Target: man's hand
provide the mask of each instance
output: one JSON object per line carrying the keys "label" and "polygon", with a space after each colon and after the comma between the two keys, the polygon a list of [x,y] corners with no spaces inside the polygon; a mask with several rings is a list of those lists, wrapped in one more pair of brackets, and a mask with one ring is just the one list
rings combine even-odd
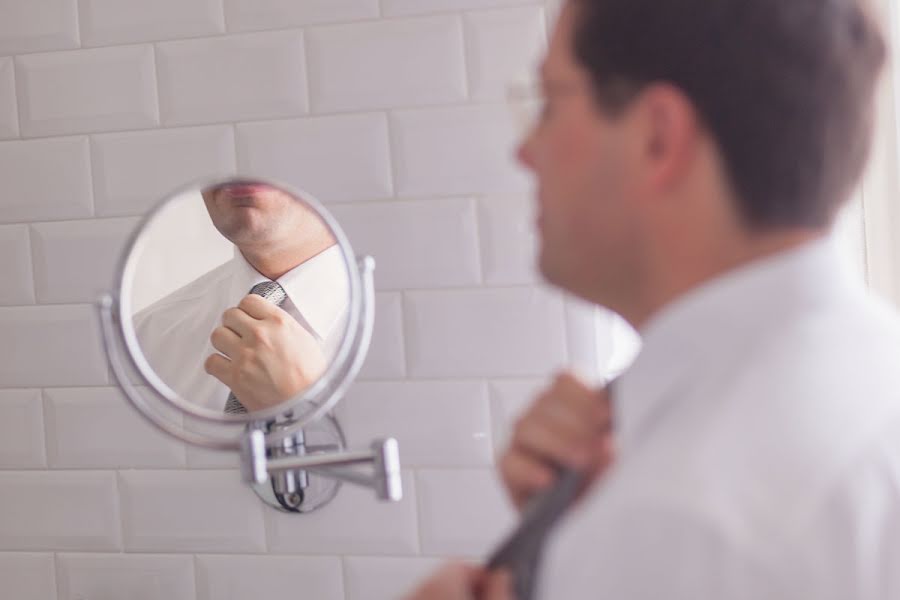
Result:
{"label": "man's hand", "polygon": [[285,401],[309,386],[320,377],[327,367],[325,358],[316,339],[285,311],[260,296],[251,294],[242,299],[238,307],[226,310],[222,318],[222,326],[215,329],[210,337],[213,347],[221,353],[209,356],[204,365],[206,372],[218,379],[231,390],[249,412],[269,407]]}
{"label": "man's hand", "polygon": [[530,408],[517,422],[508,448],[499,460],[500,473],[508,493],[515,506],[521,510],[531,497],[552,485],[556,477],[556,467],[570,467],[588,474],[586,490],[613,460],[613,444],[608,390],[593,391],[567,372],[558,376],[550,388],[540,395]]}
{"label": "man's hand", "polygon": [[514,600],[512,593],[511,580],[507,572],[488,572],[478,567],[457,563],[450,563],[438,571],[405,600]]}

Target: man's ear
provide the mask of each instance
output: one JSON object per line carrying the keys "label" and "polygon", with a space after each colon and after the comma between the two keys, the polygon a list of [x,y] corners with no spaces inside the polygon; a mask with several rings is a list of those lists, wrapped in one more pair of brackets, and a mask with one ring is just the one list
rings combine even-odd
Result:
{"label": "man's ear", "polygon": [[639,128],[641,140],[639,150],[646,175],[646,183],[659,191],[677,184],[689,169],[697,150],[700,130],[696,111],[692,103],[682,91],[670,84],[660,83],[648,86],[636,101],[635,116],[640,122]]}

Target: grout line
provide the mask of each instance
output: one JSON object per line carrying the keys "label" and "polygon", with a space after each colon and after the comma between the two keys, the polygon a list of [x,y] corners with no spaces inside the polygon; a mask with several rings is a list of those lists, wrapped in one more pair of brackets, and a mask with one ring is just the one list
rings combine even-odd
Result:
{"label": "grout line", "polygon": [[156,119],[158,127],[162,127],[163,123],[162,114],[162,101],[160,83],[159,85],[160,79],[158,59],[158,44],[153,42],[152,47],[153,74],[156,105]]}
{"label": "grout line", "polygon": [[481,287],[486,287],[485,262],[484,248],[486,247],[483,237],[485,232],[487,217],[483,209],[485,204],[488,200],[482,196],[471,199],[473,207],[473,216],[475,223],[475,248],[477,259],[478,277],[478,281]]}
{"label": "grout line", "polygon": [[198,600],[200,599],[200,584],[199,579],[198,556],[196,553],[191,554],[193,574],[194,586],[195,599]]}
{"label": "grout line", "polygon": [[57,599],[62,600],[62,597],[60,589],[60,577],[59,556],[59,552],[57,551],[52,552],[54,577],[54,586],[56,590],[56,595]]}
{"label": "grout line", "polygon": [[392,195],[395,195],[398,188],[399,174],[399,166],[397,146],[397,135],[393,128],[395,128],[393,116],[391,110],[386,110],[381,113],[385,118],[387,136],[390,179],[390,190]]}
{"label": "grout line", "polygon": [[30,277],[31,304],[24,306],[35,306],[38,302],[37,286],[36,267],[34,258],[35,256],[35,242],[32,227],[29,222],[28,224],[24,224],[25,232],[27,239],[25,248],[27,253],[25,259],[28,263],[28,273]]}
{"label": "grout line", "polygon": [[346,561],[347,556],[342,554],[336,557],[340,563],[341,577],[341,583],[342,587],[341,592],[341,596],[346,600],[349,587],[348,582],[348,577]]}
{"label": "grout line", "polygon": [[413,506],[416,514],[416,549],[417,555],[421,556],[423,551],[422,534],[423,517],[421,508],[422,504],[422,496],[420,492],[419,479],[419,473],[418,468],[409,470],[409,477],[412,483],[415,497],[415,502]]}
{"label": "grout line", "polygon": [[[508,110],[504,97],[498,97],[475,101],[452,101],[391,106],[375,106],[338,110],[312,111],[307,107],[307,111],[261,117],[240,118],[228,120],[198,121],[187,123],[163,123],[161,118],[158,126],[142,127],[123,127],[97,131],[91,130],[22,136],[21,141],[31,141],[92,135],[139,133],[196,127],[203,127],[239,124],[258,124],[332,117],[348,117],[387,111],[391,113],[402,112],[418,112],[435,111],[470,108],[468,109],[495,109]],[[8,142],[17,140],[4,140]]]}
{"label": "grout line", "polygon": [[221,7],[222,27],[222,33],[226,34],[230,32],[227,15],[227,10],[226,12],[224,0],[219,0],[219,6]]}
{"label": "grout line", "polygon": [[460,42],[460,46],[463,57],[463,75],[464,97],[468,103],[472,100],[471,82],[473,58],[471,54],[470,46],[467,41],[466,30],[465,13],[458,13],[455,20],[458,25],[458,30]]}
{"label": "grout line", "polygon": [[[51,465],[51,454],[50,450],[51,443],[49,425],[47,416],[51,412],[47,409],[50,402],[44,389],[40,389],[40,401],[42,428],[44,440],[44,469],[49,470],[54,469],[54,465]],[[57,440],[54,434],[54,442]],[[53,464],[57,461],[54,459]]]}
{"label": "grout line", "polygon": [[119,550],[121,552],[125,552],[126,548],[125,532],[126,526],[126,520],[124,516],[121,489],[121,481],[120,483],[121,474],[119,468],[112,471],[114,473],[115,491],[115,505],[118,517],[117,521],[120,545]]}

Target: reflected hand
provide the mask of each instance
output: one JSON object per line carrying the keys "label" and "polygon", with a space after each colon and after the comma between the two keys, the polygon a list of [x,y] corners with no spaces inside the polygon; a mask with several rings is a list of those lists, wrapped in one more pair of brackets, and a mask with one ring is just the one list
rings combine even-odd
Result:
{"label": "reflected hand", "polygon": [[450,563],[439,570],[404,600],[514,600],[512,593],[511,578],[507,572],[488,572],[481,568],[459,563]]}
{"label": "reflected hand", "polygon": [[238,307],[226,310],[222,318],[222,326],[215,329],[210,337],[213,347],[221,353],[209,356],[204,365],[205,370],[228,387],[249,412],[269,407],[285,401],[314,383],[325,371],[327,363],[317,340],[292,317],[279,307],[257,295],[249,295],[242,299]]}
{"label": "reflected hand", "polygon": [[614,458],[609,394],[606,389],[598,391],[590,389],[572,375],[565,373],[558,376],[550,388],[543,392],[516,424],[509,446],[499,460],[499,470],[508,494],[516,507],[521,510],[530,498],[552,485],[556,477],[555,467],[568,467],[587,473],[585,490],[605,471]]}

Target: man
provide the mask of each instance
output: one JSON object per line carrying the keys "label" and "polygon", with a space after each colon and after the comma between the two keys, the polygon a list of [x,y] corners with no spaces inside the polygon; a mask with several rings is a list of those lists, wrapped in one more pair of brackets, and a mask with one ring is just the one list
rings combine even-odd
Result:
{"label": "man", "polygon": [[[885,56],[884,39],[859,0],[569,0],[563,8],[541,73],[546,102],[540,120],[520,150],[521,161],[538,175],[540,270],[551,283],[621,314],[642,334],[643,347],[635,362],[608,391],[594,392],[567,374],[560,377],[519,422],[499,468],[517,506],[553,482],[552,464],[582,469],[593,483],[546,546],[540,598],[565,600],[900,599],[900,321],[847,272],[830,237],[831,224],[862,172],[871,137],[873,93]],[[510,598],[508,574],[451,564],[424,584],[412,599]]]}
{"label": "man", "polygon": [[[234,258],[135,315],[136,330],[143,350],[157,374],[187,400],[218,411],[225,410],[231,393],[248,412],[284,402],[313,383],[324,371],[344,335],[349,300],[348,278],[341,251],[327,225],[309,207],[280,189],[255,181],[233,181],[203,190],[203,200],[215,228],[236,247]],[[249,292],[256,284],[276,282],[286,296],[281,306]]]}

